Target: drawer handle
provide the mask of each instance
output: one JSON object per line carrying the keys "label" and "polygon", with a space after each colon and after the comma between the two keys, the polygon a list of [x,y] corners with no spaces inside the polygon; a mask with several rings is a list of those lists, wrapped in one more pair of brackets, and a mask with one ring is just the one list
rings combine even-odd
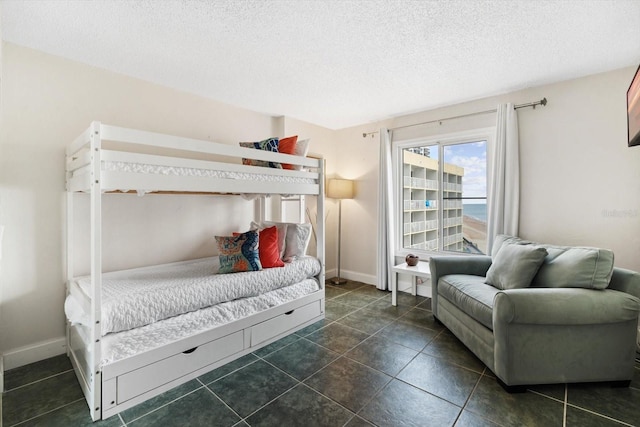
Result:
{"label": "drawer handle", "polygon": [[190,354],[194,352],[198,347],[193,347],[195,348],[192,348],[183,352],[183,354]]}
{"label": "drawer handle", "polygon": [[290,315],[296,310],[292,310],[290,311],[283,313],[286,315]]}

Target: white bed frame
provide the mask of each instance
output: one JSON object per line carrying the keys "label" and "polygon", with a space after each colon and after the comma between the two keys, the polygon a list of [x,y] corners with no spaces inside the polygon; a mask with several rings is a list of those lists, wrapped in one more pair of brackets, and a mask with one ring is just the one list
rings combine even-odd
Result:
{"label": "white bed frame", "polygon": [[[71,143],[66,150],[67,228],[67,291],[77,299],[91,319],[89,337],[76,326],[67,323],[67,351],[87,401],[93,420],[104,419],[144,401],[324,318],[324,283],[325,279],[324,242],[324,163],[322,159],[308,158],[111,126],[93,122],[90,127]],[[322,289],[301,298],[247,317],[101,367],[101,346],[102,224],[102,194],[123,189],[169,192],[317,195],[317,220],[316,228],[317,256],[322,266],[317,278]],[[232,179],[222,179],[106,171],[102,167],[102,161],[117,161],[235,172],[256,173],[314,179],[312,184],[283,183]],[[74,234],[74,193],[90,193],[90,255],[91,292],[86,295],[76,283],[73,248]],[[260,167],[206,160],[193,160],[194,155],[245,158],[303,165],[308,171],[286,170]],[[135,147],[146,146],[170,150],[171,156],[134,153]],[[264,220],[264,198],[260,198],[256,214]],[[116,142],[117,149],[103,149],[103,140]]]}

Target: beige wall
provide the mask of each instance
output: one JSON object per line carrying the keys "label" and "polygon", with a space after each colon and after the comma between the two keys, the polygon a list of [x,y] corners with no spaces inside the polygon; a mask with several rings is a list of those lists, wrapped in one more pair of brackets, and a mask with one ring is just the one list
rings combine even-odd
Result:
{"label": "beige wall", "polygon": [[[626,92],[635,67],[520,91],[490,98],[396,118],[338,131],[337,136],[338,145],[337,168],[347,175],[358,180],[358,197],[343,206],[343,252],[349,255],[343,259],[343,269],[365,277],[374,277],[376,273],[378,146],[379,136],[362,138],[362,132],[377,131],[381,126],[394,127],[492,109],[501,102],[526,103],[546,97],[550,103],[545,107],[519,110],[519,121],[521,152],[521,206],[520,233],[522,237],[558,244],[599,246],[614,249],[617,266],[640,270],[640,148],[627,148],[626,143]],[[443,134],[494,125],[495,113],[396,131],[395,138],[407,139],[425,135]]]}
{"label": "beige wall", "polygon": [[[325,128],[292,118],[288,117],[284,119],[284,135],[297,135],[311,138],[311,142],[309,150],[309,154],[322,156],[325,160],[325,171],[327,179],[333,177],[337,174],[336,169],[338,163],[333,142],[335,138],[336,131]],[[335,273],[336,264],[337,232],[337,204],[332,199],[325,199],[325,217],[326,221],[325,238],[325,266],[328,278],[332,278]],[[317,215],[316,206],[314,198],[308,198],[308,203],[309,211],[312,216],[314,222]],[[312,238],[310,245],[312,250],[315,243]],[[331,148],[327,149],[328,144]]]}
{"label": "beige wall", "polygon": [[[378,136],[362,138],[364,132],[490,109],[500,102],[526,103],[546,96],[550,102],[545,108],[519,110],[521,146],[521,236],[558,244],[579,244],[608,247],[616,251],[616,265],[640,270],[640,148],[626,148],[625,93],[634,69],[629,68],[336,131],[332,131],[291,118],[274,118],[5,43],[2,50],[0,157],[0,224],[6,225],[0,269],[0,351],[8,352],[51,341],[58,345],[65,332],[62,305],[64,297],[64,147],[93,120],[136,128],[228,143],[258,139],[271,134],[298,134],[301,138],[312,137],[311,150],[327,159],[327,175],[356,180],[356,199],[343,201],[342,275],[374,284],[376,268],[377,226]],[[125,197],[105,201],[105,269],[113,269],[209,255],[214,251],[212,235],[246,227],[252,213],[246,202],[232,197],[180,196],[180,203],[168,196]],[[494,125],[492,114],[395,132],[398,138],[413,138],[419,133],[438,134]],[[327,199],[327,267],[329,278],[335,267],[337,203]],[[80,209],[86,209],[86,201],[79,201]]]}
{"label": "beige wall", "polygon": [[[0,338],[0,351],[7,353],[7,369],[19,362],[21,350],[43,357],[62,352],[60,345],[65,323],[63,311],[65,264],[64,238],[65,234],[64,148],[94,120],[111,124],[232,144],[242,140],[255,140],[284,132],[284,120],[238,108],[6,43],[3,47],[2,111],[0,137],[0,224],[6,225],[1,264],[2,303],[0,307],[0,324],[3,328]],[[104,202],[104,269],[111,270],[215,254],[214,235],[247,228],[253,216],[253,204],[238,197],[212,196],[107,196]],[[331,144],[332,133],[300,124],[296,128],[301,138],[313,137],[312,150],[320,153]],[[79,196],[77,205],[80,212],[87,210],[88,198]],[[88,251],[81,251],[75,259],[88,260]],[[88,231],[88,223],[80,221],[77,228]],[[41,343],[44,348],[39,354],[37,348]]]}

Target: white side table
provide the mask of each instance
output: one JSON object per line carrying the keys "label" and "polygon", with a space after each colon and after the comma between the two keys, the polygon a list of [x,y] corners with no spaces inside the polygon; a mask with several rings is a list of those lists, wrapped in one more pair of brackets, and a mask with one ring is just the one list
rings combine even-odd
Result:
{"label": "white side table", "polygon": [[392,277],[392,305],[397,307],[397,289],[398,275],[399,273],[412,275],[412,295],[416,296],[417,282],[417,277],[430,278],[430,271],[428,261],[419,261],[416,266],[408,266],[406,262],[395,266],[392,269],[393,272]]}

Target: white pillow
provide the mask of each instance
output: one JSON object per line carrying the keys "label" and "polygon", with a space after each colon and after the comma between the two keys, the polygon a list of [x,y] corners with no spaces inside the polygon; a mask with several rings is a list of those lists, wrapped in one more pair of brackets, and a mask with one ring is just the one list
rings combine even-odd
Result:
{"label": "white pillow", "polygon": [[[298,140],[295,147],[294,154],[294,155],[299,156],[306,157],[308,153],[309,149],[310,139],[306,139],[302,140]],[[294,170],[303,170],[304,168],[303,166],[299,165],[292,165]]]}
{"label": "white pillow", "polygon": [[286,235],[284,253],[281,259],[286,262],[293,262],[296,258],[305,256],[310,239],[312,228],[310,223],[282,223],[278,222],[264,221],[262,224],[263,226],[286,225]]}

